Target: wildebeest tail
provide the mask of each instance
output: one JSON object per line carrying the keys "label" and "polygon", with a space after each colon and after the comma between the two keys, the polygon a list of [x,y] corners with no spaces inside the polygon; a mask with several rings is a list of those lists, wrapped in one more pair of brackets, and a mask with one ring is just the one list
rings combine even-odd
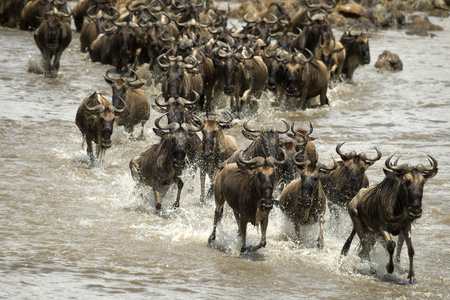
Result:
{"label": "wildebeest tail", "polygon": [[346,255],[351,245],[353,239],[356,232],[355,228],[354,227],[350,235],[344,245],[341,251],[341,255]]}

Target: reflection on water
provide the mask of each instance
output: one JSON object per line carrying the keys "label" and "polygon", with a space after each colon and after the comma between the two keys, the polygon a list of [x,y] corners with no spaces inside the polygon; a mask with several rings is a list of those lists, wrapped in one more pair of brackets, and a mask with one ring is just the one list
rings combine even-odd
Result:
{"label": "reflection on water", "polygon": [[[417,285],[407,286],[408,258],[404,249],[400,267],[392,274],[386,273],[387,253],[381,246],[375,247],[371,262],[361,262],[356,255],[356,241],[345,259],[339,257],[340,250],[351,229],[350,221],[343,212],[338,222],[328,219],[325,226],[325,247],[321,252],[311,243],[317,236],[318,224],[302,228],[303,243],[297,246],[293,241],[293,227],[275,207],[270,216],[267,248],[240,257],[240,242],[232,212],[227,208],[217,231],[217,240],[213,247],[206,244],[212,228],[214,206],[212,198],[206,206],[199,205],[199,173],[185,172],[180,210],[173,211],[169,209],[175,198],[175,189],[163,201],[164,217],[154,215],[152,192],[148,191],[150,201],[144,202],[135,188],[128,167],[129,160],[158,139],[152,130],[154,120],[159,114],[153,111],[145,130],[146,141],[130,141],[122,128],[115,128],[112,148],[107,150],[104,165],[90,165],[74,120],[76,111],[83,98],[96,90],[110,97],[111,90],[101,77],[111,67],[92,63],[79,50],[78,33],[62,58],[58,79],[27,72],[29,59],[39,53],[30,32],[0,28],[1,55],[0,86],[2,92],[0,118],[1,155],[0,206],[0,239],[2,243],[0,254],[0,296],[6,298],[168,298],[272,298],[340,298],[344,296],[358,298],[449,298],[449,212],[447,201],[449,190],[448,151],[450,137],[448,91],[450,85],[449,56],[442,54],[449,52],[450,20],[432,20],[446,29],[432,39],[406,35],[403,31],[392,30],[371,32],[372,64],[356,71],[354,85],[339,85],[329,92],[330,106],[296,112],[283,110],[269,92],[265,94],[257,116],[250,121],[253,126],[278,126],[282,118],[306,128],[313,123],[320,159],[324,163],[337,156],[334,146],[345,140],[345,151],[373,153],[376,145],[382,152],[384,157],[367,171],[372,184],[382,180],[384,158],[395,152],[401,153],[403,162],[427,164],[426,153],[434,156],[439,162],[439,174],[425,185],[423,205],[425,211],[413,230]],[[380,72],[373,67],[376,57],[386,49],[400,55],[405,69],[401,72]],[[250,143],[241,135],[242,121],[238,120],[228,132],[236,137],[241,148]],[[248,245],[258,244],[260,234],[256,228],[248,227]],[[158,87],[145,86],[148,98],[152,102],[159,91]]]}

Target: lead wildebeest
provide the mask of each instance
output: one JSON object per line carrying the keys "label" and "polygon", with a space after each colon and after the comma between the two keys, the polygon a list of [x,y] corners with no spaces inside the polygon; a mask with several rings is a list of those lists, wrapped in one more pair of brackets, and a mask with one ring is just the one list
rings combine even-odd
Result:
{"label": "lead wildebeest", "polygon": [[[109,100],[98,92],[95,92],[91,95],[86,97],[78,108],[75,121],[77,126],[83,134],[84,141],[87,145],[87,153],[93,162],[96,156],[102,163],[106,149],[111,148],[111,136],[113,132],[113,126],[116,116],[121,116],[127,108],[125,103],[122,109],[115,108]],[[92,142],[97,144],[95,157],[94,155]]]}
{"label": "lead wildebeest", "polygon": [[394,269],[393,256],[396,244],[393,236],[401,235],[408,245],[409,267],[409,277],[410,283],[414,283],[415,277],[413,262],[414,251],[411,239],[411,224],[422,215],[422,202],[424,185],[427,180],[435,176],[438,170],[438,161],[428,154],[429,166],[419,164],[415,166],[408,164],[397,165],[398,159],[392,164],[391,160],[394,154],[386,159],[384,171],[386,176],[384,180],[375,186],[360,190],[348,205],[348,211],[353,223],[353,229],[342,250],[340,255],[346,255],[356,232],[359,237],[362,248],[359,254],[363,259],[369,259],[369,254],[375,242],[375,237],[379,236],[383,237],[389,256],[389,262],[386,267],[388,272],[392,273]]}
{"label": "lead wildebeest", "polygon": [[215,201],[216,205],[215,209],[213,230],[208,240],[210,244],[215,241],[217,224],[222,216],[224,203],[227,202],[232,209],[237,222],[242,242],[241,253],[246,252],[246,235],[247,223],[251,223],[256,226],[261,225],[261,239],[259,244],[250,248],[250,251],[254,251],[266,246],[266,233],[268,225],[268,217],[274,202],[273,195],[275,175],[275,169],[277,165],[284,164],[284,161],[278,161],[272,157],[266,158],[258,156],[250,160],[245,160],[241,152],[236,163],[228,164],[217,174],[215,182]]}
{"label": "lead wildebeest", "polygon": [[367,35],[363,33],[356,35],[351,34],[350,30],[347,30],[342,36],[340,40],[345,49],[346,54],[343,68],[342,73],[346,75],[347,79],[351,81],[353,77],[354,72],[359,65],[365,65],[370,63],[370,58],[369,39]]}
{"label": "lead wildebeest", "polygon": [[174,122],[164,126],[159,122],[164,115],[154,121],[157,128],[153,129],[156,134],[161,137],[161,141],[153,145],[131,160],[129,165],[133,179],[141,186],[148,186],[152,187],[155,198],[155,207],[158,212],[161,208],[161,203],[160,194],[163,198],[172,184],[176,183],[178,188],[177,193],[176,200],[172,207],[177,208],[179,206],[181,191],[184,184],[181,178],[182,172],[185,166],[189,132],[195,132],[201,130],[203,126],[203,121],[198,120],[202,125],[198,127],[185,123],[181,124]]}
{"label": "lead wildebeest", "polygon": [[46,19],[35,32],[34,35],[35,42],[43,56],[44,62],[44,74],[47,76],[59,71],[60,63],[60,59],[63,52],[69,45],[72,39],[72,32],[70,26],[70,15],[59,11],[55,8],[54,10],[47,13],[46,15]]}

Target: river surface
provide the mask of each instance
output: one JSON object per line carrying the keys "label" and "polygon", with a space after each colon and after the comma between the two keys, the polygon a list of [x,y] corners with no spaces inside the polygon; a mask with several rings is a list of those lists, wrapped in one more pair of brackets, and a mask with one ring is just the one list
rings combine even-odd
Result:
{"label": "river surface", "polygon": [[[175,198],[174,189],[162,200],[163,217],[154,213],[153,195],[147,203],[139,197],[128,166],[129,160],[158,140],[152,129],[158,113],[152,110],[151,119],[145,126],[145,141],[130,140],[123,128],[115,128],[112,148],[107,150],[104,165],[90,163],[74,120],[77,109],[84,97],[97,90],[110,98],[111,90],[102,77],[111,66],[92,63],[79,49],[79,34],[75,33],[71,44],[62,56],[58,78],[47,78],[28,71],[27,63],[40,55],[31,32],[0,28],[0,92],[0,171],[0,299],[334,299],[450,299],[450,170],[450,97],[450,19],[431,18],[432,22],[445,28],[432,38],[405,35],[404,30],[377,30],[370,34],[371,64],[357,70],[354,77],[355,85],[342,84],[329,91],[330,106],[300,111],[286,111],[274,105],[276,101],[270,93],[264,94],[257,115],[250,120],[250,126],[282,126],[281,119],[307,128],[312,121],[321,162],[327,163],[335,153],[338,142],[347,141],[342,150],[375,154],[374,145],[382,151],[384,157],[367,170],[371,185],[383,180],[384,160],[395,151],[402,155],[400,162],[428,164],[426,153],[439,161],[439,173],[425,184],[422,216],[413,228],[415,256],[416,285],[407,284],[408,259],[405,245],[400,266],[391,274],[386,273],[387,253],[379,243],[374,247],[371,263],[358,260],[356,238],[347,257],[341,260],[340,251],[351,229],[350,219],[343,213],[338,223],[326,216],[324,250],[314,247],[319,225],[312,225],[301,229],[304,237],[300,246],[293,242],[293,227],[276,206],[270,214],[267,246],[254,253],[239,255],[240,241],[233,215],[228,207],[218,228],[216,244],[209,246],[207,241],[213,225],[214,199],[207,199],[207,205],[199,205],[199,173],[185,172],[181,206],[177,211],[169,209]],[[405,68],[399,72],[381,72],[373,66],[379,54],[386,49],[398,54]],[[250,143],[241,134],[242,120],[237,120],[228,133],[235,136],[241,149]],[[258,230],[249,225],[247,243],[255,245],[259,240]],[[143,86],[152,104],[160,88],[150,84]],[[335,31],[335,36],[340,37],[343,32]]]}

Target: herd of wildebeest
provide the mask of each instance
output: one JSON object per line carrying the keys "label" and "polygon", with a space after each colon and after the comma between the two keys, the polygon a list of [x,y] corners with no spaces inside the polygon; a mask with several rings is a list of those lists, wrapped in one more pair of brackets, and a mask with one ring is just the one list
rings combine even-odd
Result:
{"label": "herd of wildebeest", "polygon": [[[173,0],[137,0],[118,5],[116,0],[80,0],[70,13],[65,0],[31,0],[20,9],[20,30],[35,29],[34,38],[44,58],[44,73],[47,77],[58,72],[60,56],[72,40],[71,19],[80,35],[81,51],[88,52],[91,61],[115,66],[104,75],[105,82],[112,87],[112,102],[96,91],[89,95],[79,105],[75,122],[82,133],[89,158],[102,162],[106,151],[111,145],[113,126],[123,126],[132,138],[135,126],[142,126],[138,139],[144,139],[144,125],[150,118],[150,104],[142,87],[145,83],[138,78],[135,68],[146,63],[155,81],[161,84],[161,92],[151,107],[162,116],[156,117],[153,132],[162,139],[130,160],[131,175],[139,187],[151,187],[154,193],[155,210],[160,213],[162,206],[161,200],[172,185],[177,184],[177,193],[174,208],[179,207],[183,185],[182,172],[188,166],[199,170],[201,185],[200,201],[215,197],[213,230],[208,241],[214,243],[216,236],[216,227],[222,216],[225,202],[233,209],[242,241],[241,252],[253,251],[265,246],[269,215],[275,204],[295,226],[296,239],[300,240],[300,227],[306,224],[319,223],[318,248],[324,248],[323,232],[324,216],[328,204],[331,218],[336,218],[340,209],[347,209],[353,224],[353,230],[340,253],[346,255],[356,232],[361,242],[360,256],[367,259],[378,235],[383,237],[389,254],[388,272],[393,273],[394,236],[399,236],[396,258],[399,262],[403,241],[407,243],[410,262],[409,279],[414,282],[413,251],[411,240],[411,223],[422,216],[421,202],[425,182],[437,173],[437,160],[428,155],[429,166],[401,164],[391,155],[385,160],[385,178],[371,188],[365,171],[383,156],[378,148],[373,156],[354,151],[344,152],[342,142],[335,147],[340,159],[334,159],[326,165],[319,162],[311,125],[305,130],[283,121],[269,129],[253,128],[248,121],[243,122],[242,134],[252,142],[243,149],[237,145],[235,137],[226,133],[234,118],[241,118],[242,111],[254,112],[263,91],[269,91],[290,109],[305,109],[312,98],[319,97],[320,105],[328,105],[327,91],[333,83],[352,80],[355,68],[370,62],[369,37],[366,33],[353,34],[347,29],[338,41],[326,16],[335,6],[334,2],[330,4],[307,2],[293,18],[288,18],[282,7],[275,2],[262,11],[244,17],[245,23],[240,30],[227,24],[229,10],[220,10],[207,1]],[[261,227],[261,240],[257,246],[246,247],[246,228],[248,223]],[[218,117],[213,105],[219,94],[230,99],[229,112]],[[278,200],[274,200],[274,192],[281,193]],[[210,186],[206,188],[206,174],[210,180]]]}

